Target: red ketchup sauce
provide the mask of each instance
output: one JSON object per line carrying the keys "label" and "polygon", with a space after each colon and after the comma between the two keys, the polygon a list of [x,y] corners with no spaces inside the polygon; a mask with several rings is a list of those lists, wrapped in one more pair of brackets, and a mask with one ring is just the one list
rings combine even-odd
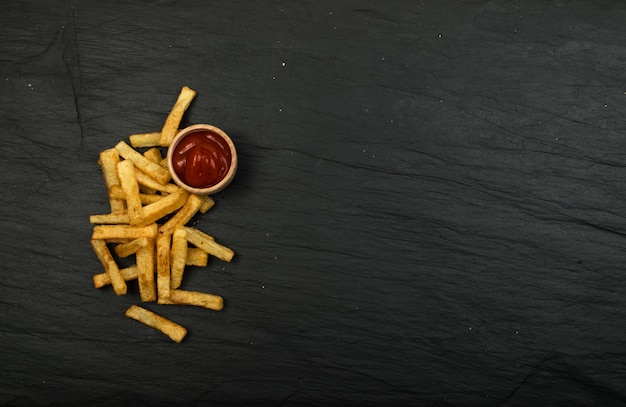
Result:
{"label": "red ketchup sauce", "polygon": [[226,175],[230,169],[231,161],[231,152],[229,146],[225,140],[217,134],[210,131],[201,130],[187,135],[178,143],[174,150],[172,160],[174,170],[180,179],[186,184],[192,187],[199,188],[206,188],[214,185],[220,182]]}

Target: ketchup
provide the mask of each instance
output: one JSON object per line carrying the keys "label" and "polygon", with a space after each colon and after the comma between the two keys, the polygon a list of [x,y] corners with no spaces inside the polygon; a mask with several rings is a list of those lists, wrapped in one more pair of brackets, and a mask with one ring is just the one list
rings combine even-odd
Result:
{"label": "ketchup", "polygon": [[231,161],[231,152],[228,144],[222,137],[212,131],[201,130],[189,134],[180,141],[174,149],[172,162],[174,170],[180,179],[189,186],[197,188],[206,188],[214,185],[220,182],[226,175],[230,169]]}

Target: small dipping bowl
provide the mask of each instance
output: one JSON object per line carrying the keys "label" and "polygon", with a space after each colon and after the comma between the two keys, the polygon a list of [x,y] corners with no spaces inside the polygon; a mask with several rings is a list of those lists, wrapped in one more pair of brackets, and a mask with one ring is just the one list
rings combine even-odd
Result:
{"label": "small dipping bowl", "polygon": [[201,195],[212,195],[224,189],[233,179],[237,170],[238,160],[236,149],[230,137],[222,130],[214,126],[206,124],[196,124],[180,130],[172,141],[168,149],[167,156],[168,168],[175,183],[189,192]]}

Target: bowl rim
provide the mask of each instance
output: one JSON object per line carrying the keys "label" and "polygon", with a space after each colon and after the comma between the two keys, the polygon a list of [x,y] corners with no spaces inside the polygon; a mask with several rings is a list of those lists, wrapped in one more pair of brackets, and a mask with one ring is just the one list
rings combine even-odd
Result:
{"label": "bowl rim", "polygon": [[[227,133],[218,127],[208,124],[194,124],[179,130],[168,147],[167,156],[167,165],[173,181],[180,187],[189,192],[199,195],[210,195],[219,192],[231,183],[237,170],[238,164],[237,152],[234,143]],[[206,130],[217,134],[222,137],[229,147],[231,152],[231,161],[229,170],[222,180],[215,185],[205,188],[198,188],[185,184],[176,173],[173,168],[172,162],[175,148],[183,138],[190,134],[202,130]]]}

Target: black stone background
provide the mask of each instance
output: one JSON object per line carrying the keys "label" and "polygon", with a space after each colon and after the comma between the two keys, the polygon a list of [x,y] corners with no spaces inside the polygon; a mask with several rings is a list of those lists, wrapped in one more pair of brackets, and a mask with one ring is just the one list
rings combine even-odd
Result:
{"label": "black stone background", "polygon": [[[364,405],[516,406],[535,405],[626,405],[626,187],[626,3],[619,1],[258,1],[1,1],[0,6],[0,235],[0,403],[4,405]],[[207,270],[188,270],[183,287],[222,295],[227,303],[223,311],[149,304],[144,306],[188,327],[190,333],[181,345],[123,315],[124,310],[140,300],[133,284],[126,296],[116,298],[111,289],[94,290],[91,277],[102,269],[89,244],[91,229],[87,216],[109,210],[96,156],[132,133],[159,130],[179,91],[186,84],[199,92],[183,123],[212,123],[232,135],[240,153],[240,170],[231,187],[216,196],[216,206],[195,224],[238,253],[233,263],[211,262]]]}

